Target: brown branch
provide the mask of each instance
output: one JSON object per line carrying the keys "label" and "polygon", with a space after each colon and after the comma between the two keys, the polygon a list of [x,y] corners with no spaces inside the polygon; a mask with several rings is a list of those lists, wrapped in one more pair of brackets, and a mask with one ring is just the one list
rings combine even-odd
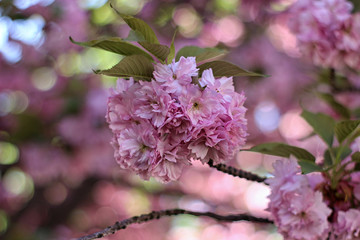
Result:
{"label": "brown branch", "polygon": [[212,160],[211,159],[208,163],[209,166],[218,170],[219,171],[226,173],[233,176],[246,179],[252,181],[263,183],[267,185],[269,185],[264,181],[268,178],[261,177],[255,174],[239,169],[233,168],[235,167],[228,166],[224,164],[218,164],[214,165]]}
{"label": "brown branch", "polygon": [[218,220],[218,221],[231,222],[244,220],[245,221],[249,221],[257,223],[265,223],[270,224],[274,223],[270,220],[265,218],[259,218],[251,216],[245,214],[225,215],[226,216],[216,214],[211,212],[199,212],[189,211],[181,209],[170,209],[168,210],[154,211],[150,213],[132,217],[124,220],[120,222],[116,222],[114,225],[110,226],[103,230],[83,237],[78,238],[77,240],[90,240],[102,238],[115,233],[119,230],[124,229],[129,225],[137,223],[137,224],[149,221],[154,219],[158,219],[165,216],[174,216],[183,214],[187,214],[195,216],[206,216]]}

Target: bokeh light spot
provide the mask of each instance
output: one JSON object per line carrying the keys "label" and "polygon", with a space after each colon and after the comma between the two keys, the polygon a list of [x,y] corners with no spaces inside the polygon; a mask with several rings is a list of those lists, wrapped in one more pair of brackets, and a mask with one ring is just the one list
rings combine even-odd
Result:
{"label": "bokeh light spot", "polygon": [[0,17],[0,49],[3,48],[3,47],[8,40],[8,27],[9,23],[11,20],[7,17]]}
{"label": "bokeh light spot", "polygon": [[296,58],[300,58],[301,54],[297,46],[297,42],[296,37],[282,22],[277,23],[275,22],[269,26],[266,32],[269,37],[270,40],[275,47],[279,50],[284,52],[290,56]]}
{"label": "bokeh light spot", "polygon": [[79,73],[80,68],[81,64],[81,57],[78,53],[74,52],[69,52],[59,56],[56,63],[56,66],[61,74],[62,75],[66,77],[70,77],[74,75],[75,74]]}
{"label": "bokeh light spot", "polygon": [[6,190],[10,193],[16,196],[20,196],[28,199],[32,197],[34,190],[34,185],[32,179],[25,173],[18,168],[10,168],[5,174],[3,178],[3,183]]}
{"label": "bokeh light spot", "polygon": [[173,225],[171,226],[175,228],[178,227],[182,227],[197,228],[200,226],[200,222],[198,218],[194,216],[188,215],[181,215],[174,217],[171,224]]}
{"label": "bokeh light spot", "polygon": [[17,114],[22,112],[28,107],[29,101],[29,100],[26,94],[21,91],[13,91],[7,90],[3,92],[0,92],[0,116],[4,116],[10,113],[12,113]]}
{"label": "bokeh light spot", "polygon": [[229,12],[236,12],[236,11],[238,7],[239,1],[237,0],[216,0],[215,3],[216,7],[220,10],[226,11]]}
{"label": "bokeh light spot", "polygon": [[280,118],[280,112],[278,108],[274,102],[270,101],[263,101],[257,105],[254,112],[255,118],[255,122],[257,126],[261,131],[266,133],[269,132],[276,130],[279,124]]}
{"label": "bokeh light spot", "polygon": [[202,28],[202,23],[195,10],[189,5],[190,6],[185,6],[177,8],[174,14],[173,19],[175,23],[179,26],[179,30],[183,36],[188,37],[193,37],[200,33],[200,32]]}
{"label": "bokeh light spot", "polygon": [[89,228],[90,224],[90,220],[88,214],[84,211],[80,209],[76,209],[70,214],[69,223],[70,224],[76,229],[80,230],[86,230]]}
{"label": "bokeh light spot", "polygon": [[283,115],[280,122],[279,130],[282,136],[288,139],[300,139],[305,137],[311,134],[312,130],[312,129],[306,121],[300,116],[301,112],[302,111],[296,110],[292,110]]}
{"label": "bokeh light spot", "polygon": [[7,62],[8,61],[10,63],[15,63],[21,60],[22,56],[22,48],[20,44],[12,41],[8,41],[3,44],[2,48],[0,48],[0,51],[3,55]]}
{"label": "bokeh light spot", "polygon": [[53,184],[47,188],[45,189],[44,194],[45,198],[50,204],[54,205],[58,205],[62,203],[66,198],[68,193],[67,189],[63,184],[58,182],[58,183]]}
{"label": "bokeh light spot", "polygon": [[80,2],[79,3],[82,8],[89,9],[99,8],[103,6],[107,1],[108,0],[80,0]]}
{"label": "bokeh light spot", "polygon": [[55,84],[57,80],[57,76],[53,69],[46,67],[42,67],[37,69],[32,73],[31,79],[34,86],[36,88],[39,90],[44,91],[50,90]]}
{"label": "bokeh light spot", "polygon": [[12,93],[14,101],[13,107],[11,110],[12,113],[17,114],[21,113],[26,110],[29,104],[29,99],[27,95],[24,92],[20,91],[16,91],[12,92]]}
{"label": "bokeh light spot", "polygon": [[9,92],[0,92],[0,116],[4,116],[8,114],[11,110],[11,104],[12,106],[11,100],[11,96],[10,98]]}
{"label": "bokeh light spot", "polygon": [[39,4],[44,5],[42,6],[47,6],[54,2],[54,0],[14,0],[14,5],[18,8],[23,10],[28,8],[34,5]]}
{"label": "bokeh light spot", "polygon": [[235,46],[237,45],[236,41],[242,36],[244,32],[244,28],[242,23],[237,17],[233,16],[228,16],[219,20],[216,25],[213,26],[212,32],[216,40],[221,41],[230,46]]}
{"label": "bokeh light spot", "polygon": [[265,213],[265,208],[266,210],[269,201],[267,197],[270,193],[270,188],[261,184],[256,183],[252,183],[248,188],[245,195],[245,201],[250,213],[255,214],[253,215],[261,214]]}
{"label": "bokeh light spot", "polygon": [[93,10],[91,17],[93,22],[98,25],[105,25],[110,23],[116,20],[117,18],[117,16],[114,10],[110,8],[106,5],[103,6],[97,9]]}
{"label": "bokeh light spot", "polygon": [[18,161],[19,156],[19,152],[18,148],[14,145],[10,143],[6,142],[0,142],[0,164],[9,165],[9,164],[13,164]]}
{"label": "bokeh light spot", "polygon": [[44,40],[44,34],[42,30],[45,24],[45,21],[42,16],[35,14],[29,18],[25,20],[21,19],[17,20],[14,20],[11,25],[11,28],[9,28],[10,34],[13,39],[19,40],[29,45],[38,46],[40,46]]}
{"label": "bokeh light spot", "polygon": [[284,239],[282,235],[279,233],[275,232],[275,233],[268,234],[270,235],[264,240],[282,240]]}
{"label": "bokeh light spot", "polygon": [[137,14],[143,7],[145,2],[144,0],[130,0],[132,1],[126,0],[115,0],[114,3],[114,4],[116,8],[121,10],[121,12],[126,14],[133,15]]}
{"label": "bokeh light spot", "polygon": [[142,192],[141,191],[133,190],[129,196],[126,203],[126,210],[129,215],[136,215],[141,214],[150,210],[150,204],[149,200],[146,195]]}

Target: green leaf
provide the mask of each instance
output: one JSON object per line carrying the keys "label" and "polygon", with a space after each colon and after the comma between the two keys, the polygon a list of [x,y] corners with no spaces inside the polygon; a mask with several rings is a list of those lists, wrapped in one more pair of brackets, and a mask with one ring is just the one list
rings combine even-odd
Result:
{"label": "green leaf", "polygon": [[[327,149],[324,154],[324,165],[327,167],[331,166],[336,163],[334,162],[333,162],[331,157],[330,150],[332,151],[335,156],[338,156],[336,155],[340,154],[340,160],[342,160],[349,156],[352,152],[352,150],[348,147],[332,147],[334,148]],[[338,152],[341,151],[341,153]]]}
{"label": "green leaf", "polygon": [[70,36],[70,41],[78,45],[88,47],[92,47],[101,49],[126,56],[135,55],[142,55],[152,60],[152,57],[146,52],[140,48],[128,42],[116,37],[106,38],[105,38],[101,40],[95,40],[87,42],[78,42],[74,41]]}
{"label": "green leaf", "polygon": [[301,115],[309,124],[313,129],[326,143],[329,147],[331,147],[333,142],[334,130],[335,124],[335,120],[329,116],[321,113],[313,113],[306,110],[303,110],[302,114]]}
{"label": "green leaf", "polygon": [[331,166],[335,163],[332,159],[329,149],[327,149],[324,154],[324,165],[325,167],[329,167]]}
{"label": "green leaf", "polygon": [[350,136],[353,138],[355,138],[358,136],[360,136],[360,129],[359,124],[360,126],[360,120],[347,120],[339,122],[338,122],[335,127],[335,133],[338,140],[341,143],[347,138]]}
{"label": "green leaf", "polygon": [[157,58],[162,61],[165,61],[170,52],[170,50],[167,46],[159,44],[149,43],[144,41],[138,43],[145,48],[145,49],[151,53]]}
{"label": "green leaf", "polygon": [[133,77],[137,79],[147,80],[150,81],[153,75],[154,68],[153,65],[149,59],[141,55],[131,55],[133,56],[128,56],[124,58],[117,64],[111,68],[107,70],[99,70],[95,71],[95,73],[109,76],[120,77]]}
{"label": "green leaf", "polygon": [[143,35],[138,31],[130,30],[128,35],[127,38],[123,39],[126,41],[133,41],[137,42],[141,41],[145,41],[145,39]]}
{"label": "green leaf", "polygon": [[204,70],[211,68],[215,77],[220,77],[227,76],[225,77],[238,76],[265,76],[260,74],[247,71],[231,63],[224,61],[211,61],[213,62],[208,62],[203,64],[199,66],[199,75],[201,75]]}
{"label": "green leaf", "polygon": [[292,155],[298,159],[301,160],[306,160],[314,162],[315,161],[315,157],[310,153],[306,150],[301,148],[289,145],[283,143],[279,143],[273,142],[275,143],[266,143],[255,146],[248,150],[247,151],[257,152],[269,155],[272,155],[281,157],[285,157],[289,158],[291,154]]}
{"label": "green leaf", "polygon": [[313,172],[320,172],[324,170],[318,165],[314,162],[306,160],[303,160],[301,159],[297,161],[300,166],[303,174],[307,174]]}
{"label": "green leaf", "polygon": [[220,58],[224,56],[228,53],[228,51],[220,49],[211,48],[196,56],[196,62],[200,64],[205,62],[215,60]]}
{"label": "green leaf", "polygon": [[222,49],[214,48],[202,48],[194,46],[186,46],[182,48],[181,48],[176,55],[176,61],[178,61],[179,60],[181,56],[186,57],[187,57],[191,56],[196,57],[196,62],[198,63],[206,61],[214,60],[223,56],[227,54],[227,51]]}
{"label": "green leaf", "polygon": [[167,58],[167,64],[170,64],[174,58],[175,56],[175,47],[174,43],[176,34],[178,30],[178,28],[176,28],[175,32],[174,32],[170,48],[170,52]]}
{"label": "green leaf", "polygon": [[347,119],[349,119],[351,114],[350,115],[350,110],[343,105],[336,101],[333,95],[325,93],[318,93],[319,97],[325,101],[327,103],[339,114],[343,117]]}
{"label": "green leaf", "polygon": [[113,8],[116,12],[126,23],[132,30],[137,31],[142,34],[147,42],[152,43],[158,44],[159,42],[154,32],[149,25],[142,20],[129,15],[123,14],[119,12],[110,4],[111,8]]}

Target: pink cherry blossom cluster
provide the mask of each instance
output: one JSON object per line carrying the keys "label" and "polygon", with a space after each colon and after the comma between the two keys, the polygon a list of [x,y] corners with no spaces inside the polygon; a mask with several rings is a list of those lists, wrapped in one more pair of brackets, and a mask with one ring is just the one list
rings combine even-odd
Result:
{"label": "pink cherry blossom cluster", "polygon": [[170,65],[156,64],[152,81],[139,81],[118,79],[117,89],[113,89],[108,101],[107,120],[114,135],[112,144],[115,149],[115,158],[122,168],[129,169],[140,175],[144,179],[154,177],[164,182],[178,179],[184,166],[189,165],[192,160],[201,160],[204,164],[211,159],[217,163],[233,158],[235,154],[245,142],[247,134],[247,121],[245,117],[246,108],[244,106],[245,96],[234,91],[233,81],[232,77],[215,78],[211,69],[204,70],[202,76],[198,79],[195,57],[181,57],[178,62],[173,61]]}
{"label": "pink cherry blossom cluster", "polygon": [[[267,209],[272,213],[272,217],[280,233],[288,240],[316,240],[337,239],[341,240],[352,239],[360,239],[360,209],[352,207],[348,198],[345,202],[334,202],[334,199],[329,199],[326,188],[334,195],[341,196],[341,191],[334,194],[337,190],[330,189],[329,185],[320,173],[313,173],[305,175],[301,175],[301,170],[295,159],[283,161],[278,161],[274,163],[274,177],[267,180],[271,189],[271,193],[269,196],[270,201]],[[360,182],[354,182],[355,186],[360,187]],[[356,197],[352,203],[360,201]]]}
{"label": "pink cherry blossom cluster", "polygon": [[351,3],[345,0],[299,0],[289,8],[290,18],[289,27],[296,35],[298,42],[298,46],[305,56],[311,59],[317,65],[325,67],[332,67],[338,69],[350,68],[360,70],[360,59],[359,55],[360,47],[360,14],[350,14],[353,7]]}

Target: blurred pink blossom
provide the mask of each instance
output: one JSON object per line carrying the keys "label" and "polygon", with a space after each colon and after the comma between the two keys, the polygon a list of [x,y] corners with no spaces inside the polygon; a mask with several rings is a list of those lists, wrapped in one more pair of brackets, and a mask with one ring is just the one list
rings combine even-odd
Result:
{"label": "blurred pink blossom", "polygon": [[360,239],[360,210],[356,209],[349,209],[349,210],[345,212],[343,211],[339,211],[337,221],[334,227],[334,231],[337,236],[333,239],[345,240],[356,239]]}
{"label": "blurred pink blossom", "polygon": [[314,1],[308,0],[300,0],[291,6],[289,12],[291,16],[289,23],[289,27],[297,36],[299,47],[305,56],[311,59],[317,65],[325,67],[332,67],[340,70],[349,67],[355,69],[359,69],[360,65],[360,60],[357,53],[360,49],[359,38],[360,40],[359,28],[360,20],[358,14],[351,15],[352,5],[349,1],[343,0],[318,0]]}

